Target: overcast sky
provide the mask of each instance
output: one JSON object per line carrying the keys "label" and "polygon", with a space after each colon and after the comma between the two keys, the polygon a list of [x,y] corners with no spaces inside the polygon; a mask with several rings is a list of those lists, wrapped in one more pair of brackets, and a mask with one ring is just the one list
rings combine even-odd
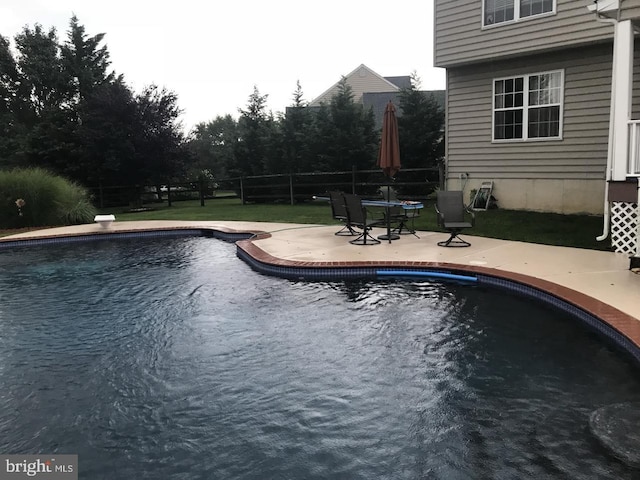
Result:
{"label": "overcast sky", "polygon": [[41,24],[44,28],[56,27],[60,41],[65,40],[70,17],[75,14],[90,36],[104,32],[114,71],[124,75],[127,82],[136,93],[151,82],[177,93],[180,107],[184,110],[182,121],[187,130],[197,123],[209,121],[220,115],[230,114],[237,118],[239,108],[244,108],[255,84],[262,95],[268,94],[268,109],[280,113],[291,103],[299,79],[306,100],[310,101],[363,63],[384,77],[408,75],[415,71],[421,79],[423,89],[445,89],[445,70],[433,68],[433,5],[431,0],[330,0],[316,1],[270,0],[179,0],[175,1],[121,0],[0,0],[0,34],[11,39],[26,25]]}

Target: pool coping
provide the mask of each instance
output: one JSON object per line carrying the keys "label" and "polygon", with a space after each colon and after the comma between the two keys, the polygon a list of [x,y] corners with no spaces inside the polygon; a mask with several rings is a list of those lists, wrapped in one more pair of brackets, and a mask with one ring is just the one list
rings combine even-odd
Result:
{"label": "pool coping", "polygon": [[479,265],[471,265],[453,262],[397,260],[307,261],[291,260],[273,255],[257,245],[255,241],[270,238],[273,234],[259,228],[233,228],[222,225],[209,225],[192,222],[169,226],[145,226],[143,222],[133,228],[127,228],[123,222],[117,230],[90,230],[67,232],[58,229],[44,230],[0,238],[0,250],[15,247],[84,241],[148,237],[196,235],[211,237],[235,243],[238,257],[259,273],[292,279],[309,280],[339,280],[349,278],[375,278],[377,272],[388,270],[404,272],[441,272],[475,277],[481,285],[509,291],[515,294],[532,298],[563,310],[579,319],[611,340],[629,354],[640,364],[640,320],[614,306],[576,290],[535,276]]}

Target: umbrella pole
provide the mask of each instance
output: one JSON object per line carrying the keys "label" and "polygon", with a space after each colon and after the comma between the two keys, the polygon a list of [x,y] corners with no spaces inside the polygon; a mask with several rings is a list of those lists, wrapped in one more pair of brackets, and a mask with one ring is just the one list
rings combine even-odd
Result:
{"label": "umbrella pole", "polygon": [[[386,209],[387,231],[388,243],[392,242],[391,230],[390,213],[390,206],[388,205],[387,204]],[[390,190],[391,186],[391,177],[387,177],[388,180],[387,185],[387,201],[388,203],[391,199],[391,194]]]}
{"label": "umbrella pole", "polygon": [[387,231],[386,235],[381,235],[377,238],[383,240],[388,240],[388,244],[392,242],[392,240],[396,240],[400,238],[400,236],[395,234],[391,234],[390,209],[391,205],[389,204],[390,200],[391,177],[386,177],[388,178],[387,187],[387,195],[386,201],[387,203],[385,207],[386,223]]}
{"label": "umbrella pole", "polygon": [[[389,238],[389,242],[390,244],[392,240],[396,240],[400,238],[400,235],[392,234],[391,231],[391,224],[390,219],[391,207],[389,204],[387,207],[387,233]],[[388,194],[389,198],[388,200],[390,203],[391,199],[391,186],[393,179],[393,178],[389,176],[388,179]]]}

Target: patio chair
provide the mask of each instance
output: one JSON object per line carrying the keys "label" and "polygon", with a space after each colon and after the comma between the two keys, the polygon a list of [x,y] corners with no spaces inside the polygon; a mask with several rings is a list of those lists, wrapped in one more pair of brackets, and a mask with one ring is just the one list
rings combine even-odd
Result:
{"label": "patio chair", "polygon": [[[419,210],[415,209],[411,210],[407,210],[400,206],[389,207],[390,220],[392,224],[397,224],[392,231],[400,235],[405,234],[412,234],[419,238],[415,231],[414,225],[415,218],[419,216]],[[395,191],[391,186],[382,186],[379,190],[385,201],[399,201]],[[413,225],[409,227],[409,222]]]}
{"label": "patio chair", "polygon": [[475,216],[472,210],[463,204],[463,191],[438,191],[435,208],[436,209],[438,226],[439,225],[451,235],[446,241],[437,242],[438,246],[449,247],[467,247],[471,244],[463,240],[458,236],[462,230],[473,227],[475,223]]}
{"label": "patio chair", "polygon": [[363,206],[361,197],[353,194],[345,193],[343,195],[348,218],[348,224],[362,229],[360,236],[355,239],[350,241],[351,244],[362,245],[380,244],[381,242],[369,234],[369,231],[375,226],[380,226],[382,222],[378,219],[367,219],[367,209]]}
{"label": "patio chair", "polygon": [[340,230],[334,233],[334,235],[341,236],[355,236],[360,234],[361,232],[356,231],[349,221],[342,192],[334,191],[328,191],[333,218],[344,223],[344,227]]}

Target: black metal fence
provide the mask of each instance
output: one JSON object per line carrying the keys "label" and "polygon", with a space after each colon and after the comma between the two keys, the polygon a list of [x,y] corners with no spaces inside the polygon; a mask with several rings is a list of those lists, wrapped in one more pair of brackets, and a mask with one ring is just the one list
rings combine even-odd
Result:
{"label": "black metal fence", "polygon": [[203,206],[207,199],[216,198],[216,192],[231,192],[245,203],[262,203],[273,202],[293,204],[310,201],[317,195],[321,196],[332,190],[346,191],[364,196],[377,196],[379,187],[391,184],[403,199],[412,200],[424,199],[443,183],[443,172],[437,168],[418,168],[400,170],[392,181],[379,170],[355,170],[335,172],[295,173],[240,177],[225,179],[216,179],[215,184],[203,182],[173,183],[167,182],[161,185],[151,186],[102,186],[91,189],[97,204],[100,208],[119,206],[127,206],[132,209],[144,209],[153,203],[166,202],[170,205],[175,201],[199,199]]}
{"label": "black metal fence", "polygon": [[204,206],[204,199],[213,197],[216,191],[212,188],[207,188],[199,182],[175,183],[166,182],[165,184],[152,186],[131,185],[117,186],[98,186],[89,188],[97,207],[101,208],[116,207],[128,207],[132,210],[148,208],[150,204],[167,202],[169,206],[176,201],[200,199]]}
{"label": "black metal fence", "polygon": [[380,186],[391,184],[398,192],[402,196],[407,199],[424,199],[441,184],[442,176],[439,170],[422,168],[401,170],[392,181],[384,176],[380,170],[355,170],[338,172],[296,173],[262,176],[245,177],[238,179],[233,179],[240,184],[235,188],[243,202],[254,202],[285,201],[292,204],[311,200],[314,195],[322,195],[331,190],[337,190],[346,191],[365,196],[375,196]]}

